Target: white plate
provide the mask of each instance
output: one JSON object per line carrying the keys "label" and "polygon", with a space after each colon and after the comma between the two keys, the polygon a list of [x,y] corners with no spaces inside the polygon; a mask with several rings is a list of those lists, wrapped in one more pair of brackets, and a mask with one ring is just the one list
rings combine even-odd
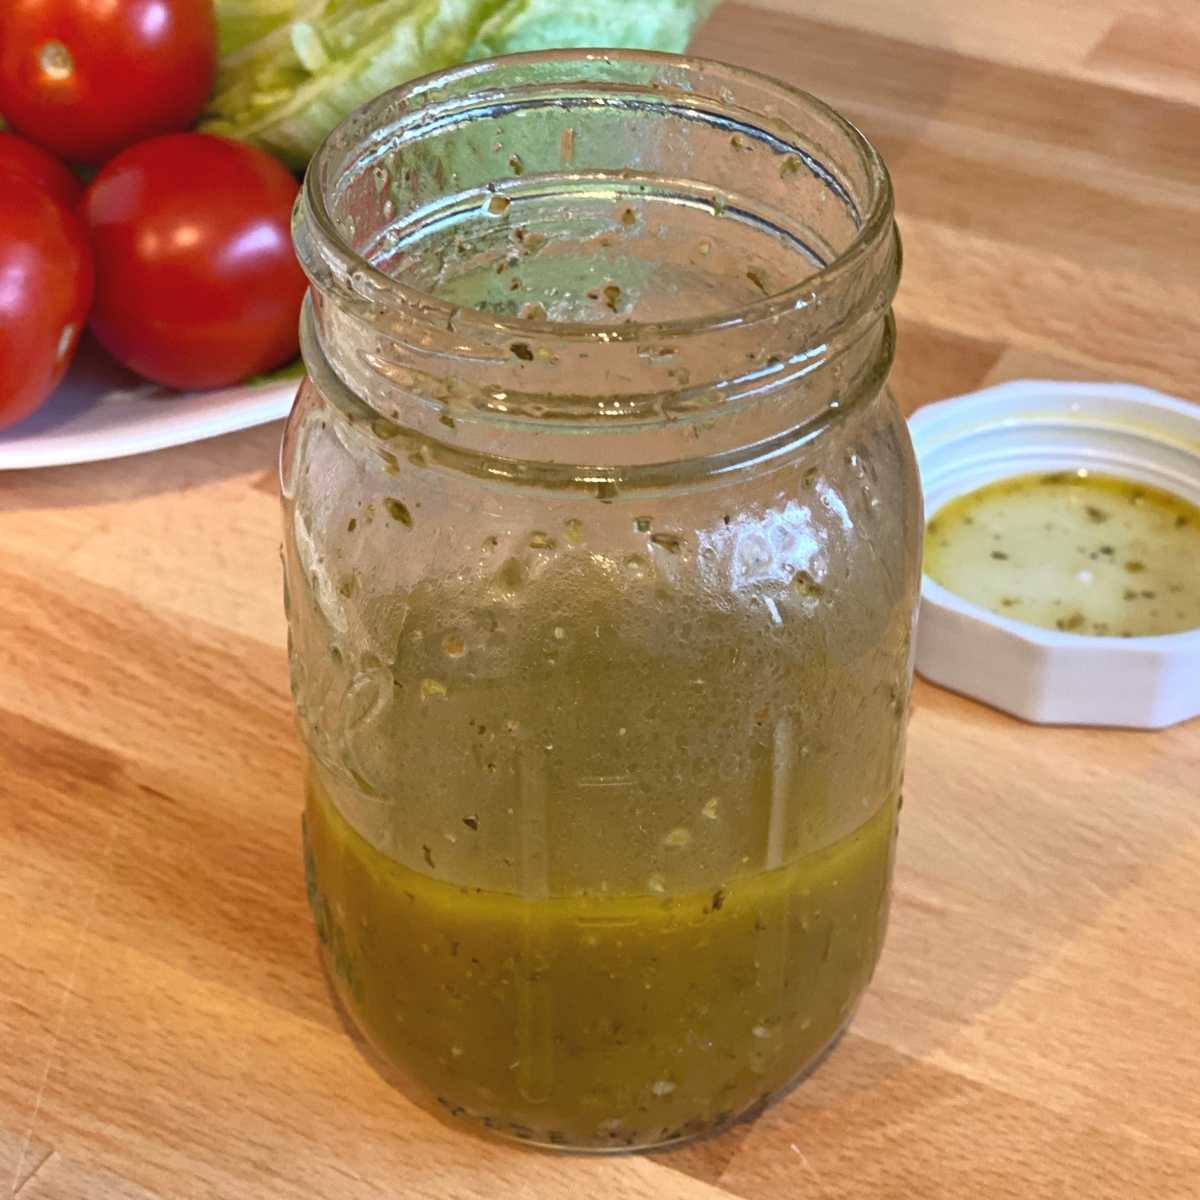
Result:
{"label": "white plate", "polygon": [[204,439],[262,424],[287,416],[300,381],[298,377],[199,393],[179,393],[150,384],[118,365],[90,340],[86,340],[63,383],[40,410],[16,426],[0,431],[0,470],[42,467],[122,457]]}

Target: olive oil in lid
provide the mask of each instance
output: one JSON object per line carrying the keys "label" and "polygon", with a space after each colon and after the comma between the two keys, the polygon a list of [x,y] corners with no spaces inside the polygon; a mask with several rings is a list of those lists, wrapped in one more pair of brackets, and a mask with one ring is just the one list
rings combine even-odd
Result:
{"label": "olive oil in lid", "polygon": [[1131,384],[1018,380],[925,406],[909,419],[929,519],[915,667],[927,679],[1033,722],[1159,728],[1200,715],[1200,405]]}
{"label": "olive oil in lid", "polygon": [[928,576],[952,592],[999,615],[1041,627],[1075,634],[1129,638],[1170,634],[1200,628],[1200,508],[1172,492],[1079,467],[1073,470],[1022,475],[993,482],[950,501],[930,519],[926,528],[925,569]]}

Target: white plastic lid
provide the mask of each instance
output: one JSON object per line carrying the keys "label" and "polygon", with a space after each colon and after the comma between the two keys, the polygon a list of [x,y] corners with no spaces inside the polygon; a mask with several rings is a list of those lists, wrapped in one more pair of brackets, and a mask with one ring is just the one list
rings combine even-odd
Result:
{"label": "white plastic lid", "polygon": [[[1200,505],[1200,406],[1135,385],[1015,381],[922,408],[908,421],[923,482],[927,519],[951,500],[1000,479],[1037,472],[1058,472],[1082,467],[1158,487]],[[1123,638],[1089,636],[1041,628],[999,615],[956,595],[924,575],[918,628],[916,668],[927,679],[1033,722],[1160,728],[1200,714],[1200,629],[1162,636]]]}

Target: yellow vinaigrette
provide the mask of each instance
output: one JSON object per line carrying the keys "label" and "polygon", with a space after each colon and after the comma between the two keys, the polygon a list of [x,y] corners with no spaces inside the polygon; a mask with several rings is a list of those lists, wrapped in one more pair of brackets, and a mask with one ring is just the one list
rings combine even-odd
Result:
{"label": "yellow vinaigrette", "polygon": [[310,770],[304,827],[308,892],[327,965],[342,1001],[378,1051],[451,1112],[504,1133],[544,1144],[604,1148],[667,1142],[721,1125],[794,1080],[797,1063],[810,1063],[844,1026],[876,963],[885,931],[898,801],[888,801],[859,829],[832,846],[770,871],[739,877],[700,893],[531,897],[445,883],[402,866],[368,844],[341,816]]}
{"label": "yellow vinaigrette", "polygon": [[995,613],[1044,628],[1085,635],[1123,637],[1164,635],[1200,627],[1200,508],[1175,494],[1143,484],[1082,469],[1009,478],[986,486],[948,503],[927,523],[925,542],[925,573],[948,590]]}

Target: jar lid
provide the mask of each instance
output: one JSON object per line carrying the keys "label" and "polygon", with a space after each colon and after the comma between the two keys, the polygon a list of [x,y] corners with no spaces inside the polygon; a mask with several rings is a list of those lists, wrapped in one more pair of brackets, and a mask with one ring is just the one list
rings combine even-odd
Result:
{"label": "jar lid", "polygon": [[[922,477],[927,520],[950,502],[997,480],[1033,474],[1083,470],[1147,484],[1200,506],[1200,406],[1140,386],[1021,380],[925,406],[908,421]],[[1158,636],[1098,636],[1040,627],[999,614],[950,591],[927,575],[923,575],[915,668],[929,680],[1032,722],[1158,728],[1200,715],[1200,628]],[[1200,589],[1200,561],[1195,561],[1196,587]]]}

